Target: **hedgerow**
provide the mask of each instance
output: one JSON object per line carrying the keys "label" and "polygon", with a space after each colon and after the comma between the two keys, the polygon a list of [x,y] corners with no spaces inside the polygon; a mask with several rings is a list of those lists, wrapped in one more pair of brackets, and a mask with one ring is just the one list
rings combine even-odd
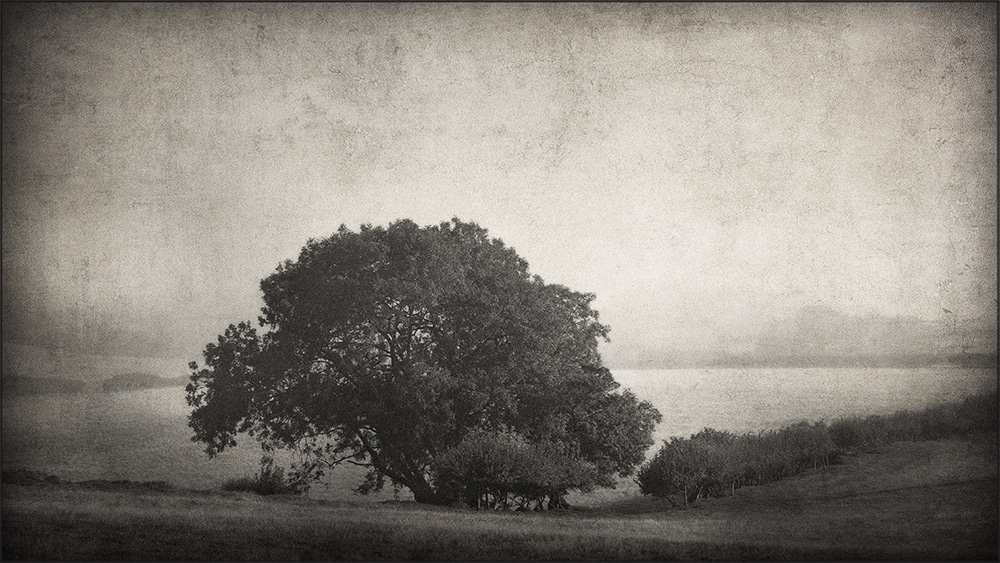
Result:
{"label": "hedgerow", "polygon": [[637,481],[643,494],[665,498],[676,504],[673,497],[679,495],[685,505],[697,499],[734,494],[738,487],[764,484],[830,464],[841,454],[867,451],[900,441],[932,440],[978,432],[996,432],[998,423],[997,392],[968,398],[961,402],[936,406],[917,412],[903,410],[887,416],[878,415],[837,419],[830,424],[802,422],[781,428],[757,433],[736,434],[707,428],[689,438],[672,437],[664,442],[660,450],[638,470]]}

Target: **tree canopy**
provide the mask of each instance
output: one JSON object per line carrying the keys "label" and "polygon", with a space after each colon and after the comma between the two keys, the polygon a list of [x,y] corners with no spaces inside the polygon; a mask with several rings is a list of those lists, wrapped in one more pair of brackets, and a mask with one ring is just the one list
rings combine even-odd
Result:
{"label": "tree canopy", "polygon": [[472,489],[490,480],[464,478],[482,469],[467,466],[474,451],[509,452],[546,458],[547,462],[532,463],[536,475],[519,475],[534,485],[532,496],[558,504],[566,490],[613,484],[615,474],[628,475],[642,462],[660,413],[628,391],[620,392],[609,370],[603,366],[596,345],[609,334],[590,305],[595,295],[576,292],[529,274],[527,262],[480,226],[455,220],[423,228],[406,219],[383,228],[364,225],[356,233],[344,227],[328,238],[308,241],[296,261],[286,261],[260,283],[264,299],[259,332],[248,321],[232,325],[204,350],[204,367],[194,362],[186,399],[193,409],[188,423],[210,456],[236,444],[238,434],[247,433],[268,448],[288,448],[304,455],[296,471],[300,478],[320,477],[325,469],[345,462],[369,468],[360,492],[380,489],[386,481],[409,488],[418,502],[474,502],[489,491]]}

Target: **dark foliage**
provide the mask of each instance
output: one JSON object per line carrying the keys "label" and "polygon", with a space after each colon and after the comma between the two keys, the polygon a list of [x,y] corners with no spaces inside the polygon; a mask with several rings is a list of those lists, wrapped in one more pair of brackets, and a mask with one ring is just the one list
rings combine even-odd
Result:
{"label": "dark foliage", "polygon": [[721,496],[745,485],[759,485],[800,473],[806,469],[829,464],[836,451],[824,423],[810,424],[804,422],[773,431],[740,435],[708,429],[703,430],[687,439],[674,437],[664,443],[659,452],[639,470],[637,479],[642,493],[669,498],[679,494],[685,504],[697,499]]}
{"label": "dark foliage", "polygon": [[440,459],[462,459],[461,451],[448,455],[476,432],[517,437],[553,460],[571,459],[576,467],[589,467],[588,480],[546,481],[560,490],[548,492],[557,498],[569,488],[612,483],[614,474],[629,475],[642,460],[660,413],[619,388],[597,354],[597,342],[609,333],[590,306],[594,295],[578,293],[530,275],[525,261],[477,225],[458,221],[422,228],[409,221],[397,221],[387,228],[364,226],[356,233],[342,227],[334,236],[308,242],[296,262],[287,261],[261,283],[265,304],[259,321],[265,332],[261,335],[248,323],[233,324],[204,352],[205,368],[192,363],[193,373],[187,391],[195,440],[205,443],[210,456],[236,444],[237,435],[246,432],[267,446],[293,449],[304,455],[291,476],[298,480],[321,476],[325,469],[345,462],[370,469],[359,491],[379,490],[387,481],[410,488],[419,502],[453,503],[467,487],[438,476],[458,468],[438,469]]}
{"label": "dark foliage", "polygon": [[997,392],[967,398],[961,402],[934,406],[919,412],[904,410],[887,416],[875,415],[863,418],[857,417],[838,419],[830,425],[830,435],[840,451],[866,451],[900,441],[911,441],[930,440],[963,435],[973,432],[987,432],[996,431],[998,427],[998,407]]}
{"label": "dark foliage", "polygon": [[531,444],[515,433],[488,433],[475,430],[459,444],[438,459],[436,465],[436,483],[439,490],[448,492],[468,506],[477,508],[535,510],[566,507],[561,492],[571,489],[588,490],[597,480],[597,469],[594,464],[560,451],[560,444]]}

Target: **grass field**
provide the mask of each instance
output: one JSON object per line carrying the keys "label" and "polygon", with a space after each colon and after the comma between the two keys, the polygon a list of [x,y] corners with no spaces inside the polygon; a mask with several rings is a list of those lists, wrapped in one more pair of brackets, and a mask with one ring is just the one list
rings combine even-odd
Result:
{"label": "grass field", "polygon": [[768,485],[738,489],[735,496],[702,501],[690,509],[670,509],[665,501],[622,494],[592,497],[587,509],[541,513],[496,513],[398,503],[367,504],[326,501],[296,497],[261,497],[246,493],[168,489],[104,483],[79,484],[57,483],[4,484],[2,511],[2,558],[12,560],[749,560],[997,560],[997,452],[995,435],[981,439],[897,443],[877,453],[846,457],[841,464]]}

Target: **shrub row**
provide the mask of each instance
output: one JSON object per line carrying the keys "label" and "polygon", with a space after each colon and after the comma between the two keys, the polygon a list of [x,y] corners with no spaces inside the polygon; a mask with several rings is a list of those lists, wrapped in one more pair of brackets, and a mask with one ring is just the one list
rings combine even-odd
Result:
{"label": "shrub row", "polygon": [[656,455],[639,469],[637,480],[642,493],[671,499],[678,493],[686,504],[696,499],[721,496],[742,486],[762,484],[800,473],[806,469],[829,464],[837,452],[825,424],[800,423],[774,431],[741,435],[709,429],[694,434],[689,439],[674,437],[667,441]]}
{"label": "shrub row", "polygon": [[838,449],[845,452],[866,451],[896,442],[930,440],[963,435],[973,432],[985,432],[996,431],[998,424],[998,394],[994,392],[967,398],[961,402],[931,407],[919,412],[903,410],[887,416],[876,415],[865,417],[842,418],[831,423],[829,432]]}
{"label": "shrub row", "polygon": [[778,430],[739,435],[708,428],[688,438],[673,437],[665,442],[656,455],[639,469],[637,481],[643,494],[666,498],[676,505],[673,496],[680,495],[685,505],[695,499],[721,496],[745,485],[757,485],[788,477],[809,469],[827,465],[842,453],[866,451],[895,442],[937,439],[977,432],[995,432],[998,424],[997,392],[968,398],[962,402],[932,407],[919,412],[900,411],[888,416],[880,415],[839,419],[830,424],[801,422]]}

